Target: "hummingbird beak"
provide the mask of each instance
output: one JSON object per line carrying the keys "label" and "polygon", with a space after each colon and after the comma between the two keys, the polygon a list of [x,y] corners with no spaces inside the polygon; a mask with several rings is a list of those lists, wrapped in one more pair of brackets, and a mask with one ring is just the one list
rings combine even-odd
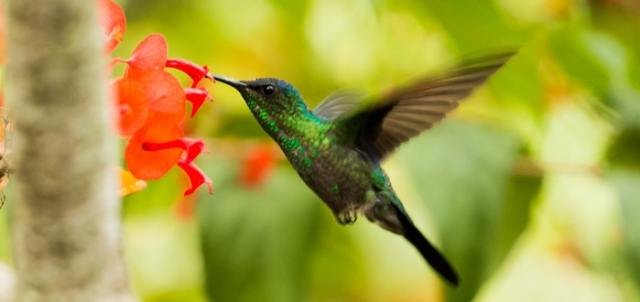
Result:
{"label": "hummingbird beak", "polygon": [[218,81],[226,84],[237,89],[241,89],[247,87],[247,84],[241,81],[230,78],[225,76],[209,74],[207,77],[212,78],[216,81]]}

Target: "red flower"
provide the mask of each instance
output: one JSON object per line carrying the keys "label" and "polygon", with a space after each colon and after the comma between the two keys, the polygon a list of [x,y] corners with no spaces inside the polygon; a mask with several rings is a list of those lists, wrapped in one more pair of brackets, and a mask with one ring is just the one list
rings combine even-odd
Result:
{"label": "red flower", "polygon": [[[204,142],[184,137],[184,123],[187,101],[192,103],[192,118],[209,96],[206,89],[196,87],[201,80],[208,77],[208,68],[180,59],[168,59],[168,48],[165,38],[159,34],[150,34],[135,49],[128,60],[112,59],[111,64],[120,63],[128,64],[124,76],[114,81],[112,86],[118,120],[119,133],[126,137],[130,136],[125,152],[125,161],[132,175],[125,173],[124,192],[130,192],[129,183],[135,184],[138,189],[143,182],[139,180],[158,179],[174,166],[180,167],[190,179],[192,185],[185,191],[185,195],[191,194],[200,186],[204,184],[212,191],[211,181],[194,163],[195,159],[204,150]],[[121,7],[112,0],[97,0],[99,21],[104,37],[104,48],[107,53],[112,52],[122,41],[126,28],[126,17]],[[193,80],[189,88],[184,89],[176,78],[164,69],[172,68],[182,71]],[[0,64],[4,58],[4,18],[0,14]],[[0,10],[2,10],[2,0],[0,0]]]}
{"label": "red flower", "polygon": [[[209,95],[205,89],[195,87],[208,73],[207,68],[179,59],[168,60],[168,48],[165,38],[159,34],[151,34],[141,41],[128,60],[114,59],[113,63],[124,63],[128,65],[123,77],[114,82],[113,87],[117,107],[119,131],[122,136],[130,136],[125,152],[125,160],[132,175],[143,180],[160,178],[175,165],[179,167],[188,175],[192,185],[184,194],[190,194],[203,184],[208,185],[211,192],[211,182],[194,163],[195,158],[204,150],[204,143],[200,140],[192,140],[184,137],[184,123],[187,101],[192,103],[191,116],[195,115]],[[121,41],[125,32],[126,20],[123,9],[111,0],[98,0],[100,21],[105,37],[105,47],[108,52],[112,51]],[[184,90],[177,78],[165,71],[165,67],[184,71],[193,81],[192,86]]]}
{"label": "red flower", "polygon": [[185,116],[186,101],[192,102],[192,117],[208,97],[208,93],[205,89],[192,87],[184,89],[176,78],[163,69],[168,66],[183,71],[193,79],[194,85],[207,76],[207,69],[183,60],[167,60],[167,45],[163,36],[154,33],[143,40],[135,49],[131,57],[123,62],[129,64],[124,76],[119,82],[118,91],[121,132],[124,135],[133,134],[126,149],[125,158],[129,169],[135,177],[146,180],[160,178],[172,167],[177,165],[186,173],[192,185],[185,191],[185,195],[191,194],[200,186],[204,184],[212,191],[211,180],[193,162],[204,149],[204,141],[185,138],[183,124]]}
{"label": "red flower", "polygon": [[[197,87],[201,80],[208,77],[208,68],[180,59],[167,60],[168,47],[163,35],[153,34],[146,37],[135,49],[128,60],[112,59],[111,64],[128,63],[124,76],[113,82],[112,87],[118,120],[119,133],[123,136],[130,136],[125,152],[125,160],[131,173],[122,173],[124,194],[141,189],[145,180],[161,178],[173,166],[179,166],[189,178],[191,185],[185,192],[185,196],[191,194],[204,183],[212,191],[211,181],[194,163],[195,159],[204,149],[204,142],[184,137],[184,125],[186,101],[192,102],[192,117],[196,114],[209,95],[206,89]],[[112,52],[122,41],[126,28],[126,17],[121,7],[112,0],[97,0],[99,21],[104,37],[104,48],[107,53]],[[176,78],[163,69],[172,68],[180,70],[192,79],[191,87],[184,89]],[[0,14],[0,63],[4,63],[4,19]],[[2,1],[0,0],[0,11],[2,11]]]}
{"label": "red flower", "polygon": [[242,168],[240,175],[240,182],[246,187],[256,187],[262,184],[271,174],[276,162],[276,155],[272,144],[261,144],[252,148],[246,155],[243,161]]}

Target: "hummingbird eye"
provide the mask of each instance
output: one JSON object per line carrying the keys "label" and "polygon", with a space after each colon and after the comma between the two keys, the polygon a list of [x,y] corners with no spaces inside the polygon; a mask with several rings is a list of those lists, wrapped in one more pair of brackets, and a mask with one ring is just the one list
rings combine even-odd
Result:
{"label": "hummingbird eye", "polygon": [[275,93],[276,88],[272,85],[266,85],[261,88],[263,89],[261,89],[264,95],[269,96]]}

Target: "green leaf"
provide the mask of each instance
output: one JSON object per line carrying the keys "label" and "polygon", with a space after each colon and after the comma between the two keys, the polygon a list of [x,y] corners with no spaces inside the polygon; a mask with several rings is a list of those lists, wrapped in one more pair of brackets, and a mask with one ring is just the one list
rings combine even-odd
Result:
{"label": "green leaf", "polygon": [[629,128],[623,130],[615,139],[609,149],[607,156],[613,165],[620,167],[630,167],[640,171],[640,143],[640,129],[635,129]]}
{"label": "green leaf", "polygon": [[602,49],[610,48],[613,42],[607,37],[603,35],[598,35],[581,27],[575,26],[567,26],[552,33],[549,38],[552,51],[558,61],[565,70],[573,79],[577,80],[597,93],[602,94],[606,94],[612,81],[611,77],[610,68],[607,64],[607,57],[610,56],[606,51],[596,52],[592,47],[598,47]]}
{"label": "green leaf", "polygon": [[198,216],[201,226],[201,237],[206,279],[206,287],[209,297],[215,301],[306,301],[310,277],[310,264],[314,256],[314,251],[318,245],[322,223],[320,212],[320,203],[291,169],[277,169],[266,185],[256,189],[243,189],[237,185],[236,176],[232,164],[227,163],[215,162],[217,172],[210,173],[216,181],[217,190],[213,198],[208,198],[199,202]]}
{"label": "green leaf", "polygon": [[626,46],[622,44],[610,34],[599,32],[575,25],[566,26],[553,32],[549,39],[552,51],[561,67],[573,78],[601,98],[605,103],[617,111],[624,125],[640,128],[640,96],[638,72],[635,57],[631,56]]}
{"label": "green leaf", "polygon": [[460,1],[419,1],[415,2],[416,10],[417,14],[425,9],[429,11],[431,17],[438,20],[442,25],[457,48],[465,52],[474,51],[485,51],[497,48],[512,47],[521,44],[526,39],[526,35],[510,26],[508,22],[500,12],[493,1],[458,0]]}
{"label": "green leaf", "polygon": [[636,292],[640,294],[640,221],[637,214],[640,213],[640,155],[640,130],[636,129],[624,129],[615,139],[608,151],[607,156],[610,162],[610,171],[606,174],[616,191],[620,205],[620,212],[622,223],[622,247],[623,253],[622,257],[623,265],[621,265],[623,271],[627,273],[634,284]]}
{"label": "green leaf", "polygon": [[624,257],[626,265],[625,264],[624,269],[629,271],[636,288],[636,290],[640,290],[640,221],[637,216],[640,211],[640,170],[636,170],[620,168],[612,171],[609,176],[617,192],[620,203],[622,220]]}

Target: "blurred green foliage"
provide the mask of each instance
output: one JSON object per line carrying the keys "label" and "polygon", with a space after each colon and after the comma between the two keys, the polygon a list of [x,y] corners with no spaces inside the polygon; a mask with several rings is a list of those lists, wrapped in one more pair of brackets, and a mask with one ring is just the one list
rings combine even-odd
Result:
{"label": "blurred green foliage", "polygon": [[459,270],[464,279],[459,288],[447,290],[447,293],[452,301],[468,301],[472,299],[479,288],[499,266],[516,239],[526,226],[530,205],[540,185],[541,177],[529,177],[513,174],[513,167],[519,155],[520,144],[516,138],[498,130],[479,125],[467,124],[452,121],[433,130],[430,134],[410,142],[406,148],[397,153],[416,184],[416,189],[437,228],[442,248]]}
{"label": "blurred green foliage", "polygon": [[[175,172],[124,200],[126,253],[135,289],[143,301],[636,301],[640,300],[640,18],[640,6],[633,0],[458,0],[446,1],[334,0],[122,1],[129,21],[127,35],[115,55],[126,57],[141,38],[154,31],[166,35],[171,55],[207,64],[214,72],[239,78],[280,77],[296,85],[313,106],[334,89],[348,88],[376,94],[418,76],[436,73],[471,55],[516,48],[519,54],[445,122],[402,147],[385,165],[396,189],[420,228],[444,251],[461,273],[461,286],[455,290],[441,283],[407,242],[362,220],[352,227],[339,227],[325,206],[308,190],[283,159],[262,185],[248,188],[239,181],[246,151],[267,139],[235,92],[223,86],[212,87],[215,98],[189,126],[193,136],[207,137],[210,152],[198,160],[216,184],[215,194],[198,194],[196,216],[176,215],[176,208],[185,204],[180,191],[185,180]],[[0,223],[0,258],[9,260],[6,225]]]}

